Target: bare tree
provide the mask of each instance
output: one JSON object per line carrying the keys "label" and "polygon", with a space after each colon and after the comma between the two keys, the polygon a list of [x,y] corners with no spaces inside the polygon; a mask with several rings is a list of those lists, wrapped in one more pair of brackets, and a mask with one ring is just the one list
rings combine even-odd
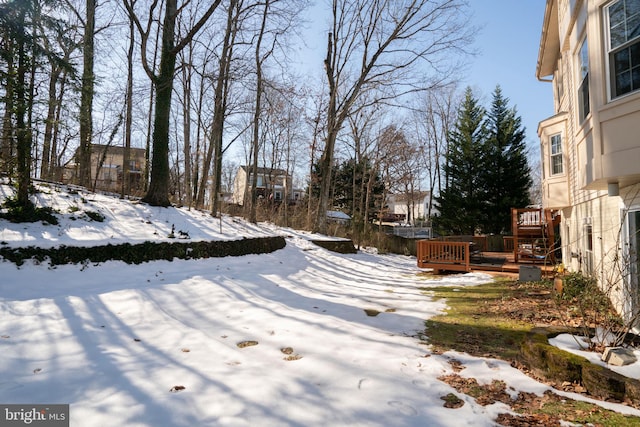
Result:
{"label": "bare tree", "polygon": [[[354,172],[352,180],[353,205],[351,210],[352,214],[352,231],[354,238],[354,243],[359,244],[361,233],[366,234],[373,187],[378,175],[379,160],[377,144],[378,140],[373,135],[381,118],[381,104],[375,104],[359,109],[348,117],[349,130],[349,140],[353,142],[350,147],[352,151],[355,162]],[[363,176],[357,177],[360,167],[365,169],[359,172]]]}
{"label": "bare tree", "polygon": [[56,37],[42,37],[45,48],[48,52],[53,52],[52,39],[56,42],[58,47],[63,53],[62,57],[48,56],[47,58],[50,66],[47,99],[47,110],[44,129],[40,176],[45,179],[54,179],[54,173],[56,169],[57,142],[55,137],[59,123],[56,117],[64,98],[65,88],[68,83],[69,77],[74,75],[74,71],[70,64],[71,55],[80,47],[80,43],[74,39],[67,26],[56,25],[52,30]]}
{"label": "bare tree", "polygon": [[317,205],[312,189],[319,185],[319,176],[316,169],[316,164],[317,154],[323,149],[321,143],[326,140],[326,112],[327,108],[326,101],[326,93],[321,91],[311,98],[313,106],[309,109],[305,116],[305,120],[310,128],[312,135],[309,145],[309,155],[310,159],[309,166],[309,177],[307,199],[307,221],[306,219],[307,228],[313,228],[315,214],[314,209]]}
{"label": "bare tree", "polygon": [[405,94],[436,85],[439,81],[427,81],[423,75],[415,74],[418,65],[433,72],[446,73],[446,55],[461,49],[471,34],[463,13],[466,2],[459,0],[405,0],[383,1],[357,0],[353,1],[332,0],[332,28],[328,35],[327,54],[324,63],[329,94],[326,144],[320,162],[321,187],[319,205],[315,225],[316,230],[326,233],[326,212],[329,207],[331,181],[330,172],[332,168],[336,138],[347,118],[352,112],[357,99],[365,92],[375,90],[377,95],[371,97],[371,102],[389,102]]}
{"label": "bare tree", "polygon": [[217,75],[214,79],[214,108],[212,121],[210,127],[210,144],[203,160],[203,166],[196,198],[196,206],[203,206],[212,159],[214,159],[214,181],[211,196],[212,200],[211,205],[212,212],[216,212],[221,176],[223,145],[223,134],[228,102],[230,70],[238,31],[238,25],[242,11],[243,0],[230,0],[227,12],[227,17],[224,38],[222,43]]}
{"label": "bare tree", "polygon": [[[197,119],[196,126],[194,156],[192,164],[191,185],[187,187],[191,189],[192,193],[191,198],[196,207],[199,207],[198,203],[202,203],[204,196],[204,190],[202,193],[202,199],[199,199],[200,189],[200,179],[202,172],[205,168],[204,162],[200,160],[202,155],[207,149],[206,139],[207,131],[206,133],[207,124],[210,120],[205,101],[205,93],[209,92],[211,79],[205,78],[204,73],[198,73],[196,69],[200,68],[203,70],[207,69],[209,64],[212,60],[212,55],[210,51],[200,59],[199,66],[192,69],[198,74],[198,89],[197,100],[194,111]],[[207,172],[210,165],[206,164]],[[202,185],[206,185],[206,180],[204,180]]]}
{"label": "bare tree", "polygon": [[253,122],[252,151],[253,155],[252,170],[251,195],[250,199],[248,220],[253,223],[257,223],[256,213],[257,193],[258,167],[259,137],[260,127],[261,105],[263,90],[263,67],[264,63],[273,52],[273,46],[264,53],[262,51],[262,43],[265,33],[267,22],[267,18],[269,14],[270,0],[265,0],[261,21],[257,36],[255,52],[256,82],[255,104]]}
{"label": "bare tree", "polygon": [[394,163],[390,167],[390,189],[404,198],[407,213],[406,222],[413,224],[416,218],[414,219],[415,205],[422,200],[421,184],[423,180],[423,170],[420,165],[419,147],[408,138],[403,130],[392,128],[396,154]]}
{"label": "bare tree", "polygon": [[176,42],[176,24],[178,16],[183,10],[182,4],[179,9],[177,0],[165,0],[165,7],[162,28],[162,42],[159,69],[157,73],[149,64],[147,58],[147,46],[150,30],[154,19],[154,13],[158,3],[154,0],[149,10],[147,25],[143,26],[140,20],[133,10],[134,4],[128,0],[124,0],[124,4],[135,23],[141,37],[141,51],[143,68],[153,82],[156,94],[153,140],[151,176],[148,190],[143,200],[151,205],[160,206],[170,206],[169,195],[170,170],[169,165],[169,129],[171,105],[176,59],[179,52],[184,49],[202,28],[220,4],[222,0],[213,0],[202,16],[186,33],[181,39]]}
{"label": "bare tree", "polygon": [[[132,131],[133,99],[133,65],[135,41],[135,26],[132,18],[129,14],[129,46],[127,52],[127,78],[125,98],[125,128],[123,156],[122,181],[121,196],[129,195],[131,190],[130,185],[131,184],[129,158],[130,160],[130,154]],[[132,0],[132,4],[136,1]]]}
{"label": "bare tree", "polygon": [[447,150],[447,135],[456,118],[461,95],[456,84],[452,84],[432,89],[423,94],[419,94],[414,108],[412,117],[414,138],[421,148],[418,153],[422,168],[425,170],[429,194],[428,211],[424,213],[427,218],[431,216],[431,209],[434,195],[439,194],[442,187],[442,164],[445,160],[445,154]]}

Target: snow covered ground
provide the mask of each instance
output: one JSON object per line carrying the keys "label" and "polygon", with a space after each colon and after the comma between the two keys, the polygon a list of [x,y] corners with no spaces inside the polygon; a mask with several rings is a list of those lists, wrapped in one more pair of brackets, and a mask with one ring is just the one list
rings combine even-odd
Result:
{"label": "snow covered ground", "polygon": [[[448,361],[455,356],[466,368],[459,374],[486,383],[499,378],[513,391],[542,393],[549,389],[503,362],[456,353],[434,354],[418,339],[426,319],[443,311],[446,302],[432,300],[423,290],[431,286],[472,286],[492,280],[485,274],[461,274],[433,280],[421,275],[413,257],[377,254],[366,251],[350,255],[335,254],[313,245],[310,234],[226,217],[221,223],[207,214],[187,209],[155,208],[110,197],[85,193],[72,194],[50,187],[37,198],[61,212],[59,225],[13,224],[0,220],[1,245],[24,246],[90,245],[167,239],[172,229],[188,234],[192,240],[234,239],[278,234],[286,236],[287,247],[271,254],[129,265],[119,262],[51,267],[28,262],[20,267],[0,261],[0,403],[70,403],[72,426],[492,426],[497,415],[510,409],[501,403],[483,407],[436,378],[454,371]],[[453,392],[466,402],[460,409],[445,409],[441,397]],[[640,411],[625,406],[600,403],[619,412],[640,415]],[[85,211],[99,212],[106,219],[100,223],[87,218]],[[11,194],[11,188],[2,186],[0,194]],[[584,400],[580,395],[562,394]]]}

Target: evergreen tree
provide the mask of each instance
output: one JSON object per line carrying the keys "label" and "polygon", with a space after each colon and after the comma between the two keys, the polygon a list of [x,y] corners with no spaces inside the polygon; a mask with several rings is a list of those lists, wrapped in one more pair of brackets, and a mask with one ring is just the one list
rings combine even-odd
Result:
{"label": "evergreen tree", "polygon": [[34,137],[33,133],[34,123],[33,114],[36,104],[34,99],[38,83],[34,77],[41,65],[40,61],[44,56],[66,67],[70,66],[54,52],[47,49],[47,45],[42,42],[49,28],[64,28],[65,22],[49,16],[55,2],[48,2],[33,0],[13,0],[0,3],[0,80],[6,92],[0,100],[3,104],[2,142],[0,140],[0,163],[7,168],[6,172],[13,176],[15,163],[17,175],[17,192],[14,209],[25,213],[34,211],[35,207],[29,198],[31,183],[32,153],[34,146]]}
{"label": "evergreen tree", "polygon": [[530,172],[526,156],[525,130],[515,108],[509,108],[508,104],[509,100],[503,96],[500,86],[497,86],[493,94],[492,106],[487,116],[488,136],[487,145],[487,151],[490,161],[488,166],[484,171],[486,175],[483,180],[486,184],[486,197],[484,209],[482,229],[484,233],[502,234],[510,230],[512,207],[524,207],[530,203],[528,190],[532,183]]}
{"label": "evergreen tree", "polygon": [[[333,185],[332,188],[332,206],[339,208],[342,211],[352,216],[363,215],[365,196],[366,196],[367,182],[371,168],[371,163],[368,158],[363,158],[358,163],[353,159],[349,159],[332,168]],[[384,189],[384,185],[380,176],[377,173],[373,178],[372,195],[381,195]],[[317,197],[320,191],[320,186],[316,184],[312,186],[312,194]],[[375,207],[375,198],[371,197],[369,201],[369,208]],[[319,166],[316,162],[315,169]]]}
{"label": "evergreen tree", "polygon": [[448,133],[448,146],[444,168],[446,186],[435,199],[438,206],[439,216],[435,222],[437,230],[444,234],[473,234],[483,222],[484,204],[486,197],[484,177],[484,170],[488,159],[486,151],[487,131],[485,120],[486,111],[474,97],[471,88],[466,88],[465,98],[460,108],[454,128]]}

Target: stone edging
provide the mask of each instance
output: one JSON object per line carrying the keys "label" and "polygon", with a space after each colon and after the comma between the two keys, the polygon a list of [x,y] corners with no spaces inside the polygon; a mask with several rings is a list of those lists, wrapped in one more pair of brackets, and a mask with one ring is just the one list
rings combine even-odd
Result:
{"label": "stone edging", "polygon": [[0,258],[14,263],[20,267],[27,259],[51,265],[99,263],[112,260],[121,261],[130,264],[139,264],[145,262],[158,260],[189,259],[195,259],[269,253],[285,247],[286,243],[283,236],[270,236],[270,237],[252,238],[230,241],[190,241],[186,242],[174,241],[153,242],[149,241],[135,244],[128,243],[87,247],[63,246],[51,248],[41,248],[33,246],[23,247],[0,247]]}
{"label": "stone edging", "polygon": [[534,328],[528,335],[520,349],[521,362],[535,374],[552,381],[576,383],[582,384],[590,395],[603,399],[613,399],[619,401],[628,401],[635,407],[640,407],[640,380],[626,377],[607,368],[593,363],[582,357],[550,345],[548,339],[563,333],[576,333],[576,330],[565,328]]}

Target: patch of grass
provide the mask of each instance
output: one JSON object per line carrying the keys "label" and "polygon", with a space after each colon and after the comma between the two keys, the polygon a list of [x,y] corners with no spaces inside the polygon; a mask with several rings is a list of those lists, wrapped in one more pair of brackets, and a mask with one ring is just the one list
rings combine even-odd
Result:
{"label": "patch of grass", "polygon": [[438,378],[453,387],[457,392],[465,394],[473,398],[478,404],[485,406],[500,402],[508,404],[517,415],[506,413],[500,414],[497,420],[498,425],[517,427],[544,426],[558,426],[568,423],[572,425],[582,425],[608,427],[623,427],[638,426],[640,421],[637,417],[628,416],[607,410],[595,404],[565,398],[549,391],[541,395],[523,392],[517,393],[516,397],[512,398],[504,382],[495,380],[491,383],[480,385],[475,378],[464,378],[457,374],[452,374]]}
{"label": "patch of grass", "polygon": [[[549,397],[548,401],[542,403],[542,406],[536,412],[554,417],[566,421],[588,425],[593,425],[607,427],[630,427],[640,425],[640,420],[638,417],[628,416],[604,409],[600,406],[585,402],[568,399],[563,399],[559,396],[548,393]],[[522,413],[524,409],[520,407],[517,411]],[[525,405],[523,401],[522,405]]]}
{"label": "patch of grass", "polygon": [[[554,297],[550,289],[551,284],[543,282],[521,283],[511,280],[498,280],[484,285],[468,287],[443,287],[425,288],[424,292],[436,298],[445,298],[448,306],[446,313],[426,321],[426,339],[436,353],[453,350],[481,357],[494,357],[513,362],[515,366],[521,366],[518,361],[520,348],[530,330],[542,324],[554,325],[557,320],[553,315]],[[605,427],[621,427],[640,426],[640,418],[621,414],[596,405],[563,397],[549,391],[541,396],[521,392],[514,401],[506,391],[505,384],[499,381],[481,385],[473,378],[464,378],[455,373],[438,378],[461,392],[472,397],[482,406],[497,402],[505,402],[519,415],[503,413],[496,420],[499,425],[521,427],[538,425],[559,426],[564,422]],[[465,368],[450,360],[454,371],[459,372]]]}
{"label": "patch of grass", "polygon": [[502,280],[482,285],[470,287],[437,287],[424,290],[438,299],[445,298],[449,307],[444,315],[437,316],[426,321],[426,334],[428,341],[436,350],[445,351],[452,349],[483,357],[489,356],[511,361],[517,357],[520,345],[528,332],[532,329],[533,325],[522,320],[506,317],[498,308],[507,304],[510,299],[514,297],[515,292],[509,288],[507,281]]}

